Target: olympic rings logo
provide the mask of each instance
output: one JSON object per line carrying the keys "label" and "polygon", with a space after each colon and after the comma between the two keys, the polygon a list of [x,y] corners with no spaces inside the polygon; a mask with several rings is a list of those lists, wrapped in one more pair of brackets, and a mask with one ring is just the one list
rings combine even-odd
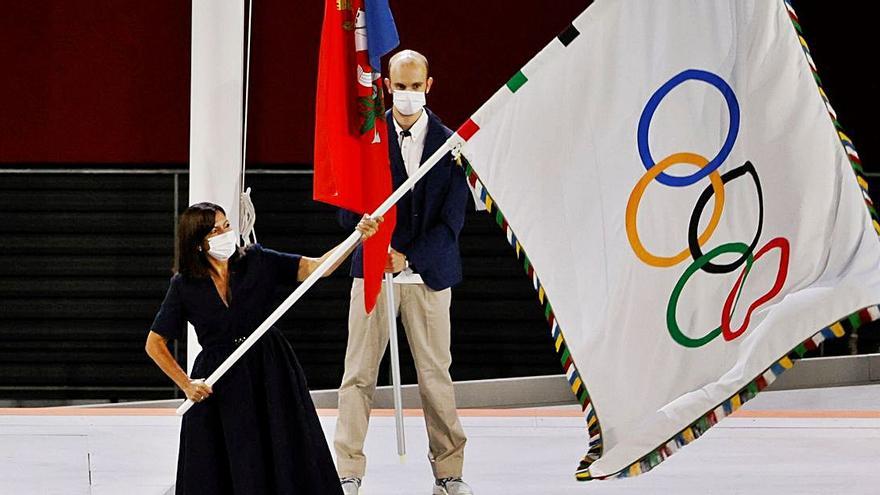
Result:
{"label": "olympic rings logo", "polygon": [[[666,315],[667,328],[673,340],[684,347],[695,348],[705,345],[721,335],[725,341],[731,341],[742,335],[748,328],[752,313],[780,293],[788,273],[790,253],[789,241],[783,237],[775,237],[755,251],[762,233],[764,212],[763,192],[757,171],[750,161],[721,175],[718,170],[729,156],[737,139],[740,122],[740,108],[733,90],[721,77],[707,71],[690,69],[673,77],[654,92],[643,109],[638,124],[638,151],[646,173],[636,184],[629,197],[626,209],[625,224],[628,241],[635,255],[646,265],[661,268],[673,267],[690,258],[691,262],[675,285],[670,295]],[[648,139],[651,122],[660,103],[677,86],[691,80],[705,83],[717,89],[725,100],[729,115],[729,127],[726,138],[716,156],[710,160],[696,153],[685,152],[675,153],[657,162],[652,157]],[[655,181],[668,187],[681,188],[695,184],[707,176],[710,182],[697,201],[690,218],[687,236],[687,247],[673,255],[654,254],[646,248],[640,238],[637,225],[638,209],[647,187]],[[744,266],[723,304],[719,326],[698,337],[687,336],[679,326],[676,315],[677,306],[684,287],[696,272],[701,271],[711,274],[725,274]],[[735,180],[747,176],[752,180],[758,198],[759,216],[756,231],[750,243],[734,242],[723,244],[705,253],[701,250],[714,233],[720,221],[725,205],[725,185]],[[745,282],[755,262],[773,249],[779,250],[780,258],[776,279],[770,290],[750,304],[741,325],[735,329],[731,329],[731,319],[742,293]],[[698,170],[687,176],[669,176],[664,171],[676,164],[693,165]],[[714,204],[709,221],[702,232],[698,233],[701,216],[710,200]],[[712,263],[716,258],[727,253],[740,255],[733,261],[723,264]]]}

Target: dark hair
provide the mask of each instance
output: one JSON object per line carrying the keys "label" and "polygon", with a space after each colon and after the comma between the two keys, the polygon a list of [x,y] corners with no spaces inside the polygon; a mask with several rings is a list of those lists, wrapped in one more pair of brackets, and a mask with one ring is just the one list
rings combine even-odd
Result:
{"label": "dark hair", "polygon": [[[207,252],[202,248],[205,238],[210,234],[214,227],[217,212],[227,214],[221,206],[208,202],[202,202],[190,206],[180,215],[177,230],[177,246],[175,256],[174,272],[196,278],[204,278],[210,276],[211,266],[207,258]],[[235,260],[241,255],[239,248],[230,260]]]}

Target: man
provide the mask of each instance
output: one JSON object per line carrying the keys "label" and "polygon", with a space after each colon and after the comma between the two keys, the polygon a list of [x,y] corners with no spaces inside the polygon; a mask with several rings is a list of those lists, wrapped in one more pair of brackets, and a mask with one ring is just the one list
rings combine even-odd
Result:
{"label": "man", "polygon": [[[462,280],[458,239],[464,220],[469,191],[463,171],[448,154],[397,204],[397,219],[386,271],[396,274],[393,285],[394,297],[414,357],[429,440],[429,457],[435,478],[433,493],[437,495],[466,495],[474,493],[461,478],[466,438],[457,415],[452,381],[450,375],[450,316],[451,288]],[[365,314],[363,298],[362,252],[359,248],[353,256],[349,327],[344,376],[339,391],[339,411],[334,444],[337,455],[337,465],[345,495],[357,495],[367,462],[363,450],[380,361],[389,340],[385,287],[371,315]],[[395,103],[388,115],[389,153],[394,188],[398,187],[453,134],[424,104],[434,80],[428,75],[428,59],[415,51],[405,50],[394,55],[389,62],[389,76],[384,82]],[[359,217],[350,212],[340,211],[340,221],[346,228],[353,228]]]}

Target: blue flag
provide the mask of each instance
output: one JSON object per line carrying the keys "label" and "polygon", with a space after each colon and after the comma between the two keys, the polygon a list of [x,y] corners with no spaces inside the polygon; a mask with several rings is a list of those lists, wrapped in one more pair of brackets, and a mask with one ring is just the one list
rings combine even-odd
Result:
{"label": "blue flag", "polygon": [[369,59],[371,67],[377,72],[381,69],[380,62],[381,57],[388,53],[399,45],[399,38],[395,23],[387,0],[365,0],[364,4],[367,24],[367,32]]}

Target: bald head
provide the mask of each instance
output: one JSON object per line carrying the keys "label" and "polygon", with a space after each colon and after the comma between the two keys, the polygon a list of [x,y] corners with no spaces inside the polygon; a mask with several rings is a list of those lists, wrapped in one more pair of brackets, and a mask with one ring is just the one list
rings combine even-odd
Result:
{"label": "bald head", "polygon": [[389,61],[389,78],[385,78],[385,85],[388,91],[392,93],[395,91],[416,91],[428,93],[433,82],[433,78],[429,77],[428,72],[428,61],[426,57],[417,51],[407,49],[400,51],[393,55]]}
{"label": "bald head", "polygon": [[407,50],[402,50],[393,55],[389,61],[389,73],[394,71],[395,67],[402,65],[415,65],[423,68],[425,74],[427,77],[429,66],[427,58],[417,51],[406,49]]}

